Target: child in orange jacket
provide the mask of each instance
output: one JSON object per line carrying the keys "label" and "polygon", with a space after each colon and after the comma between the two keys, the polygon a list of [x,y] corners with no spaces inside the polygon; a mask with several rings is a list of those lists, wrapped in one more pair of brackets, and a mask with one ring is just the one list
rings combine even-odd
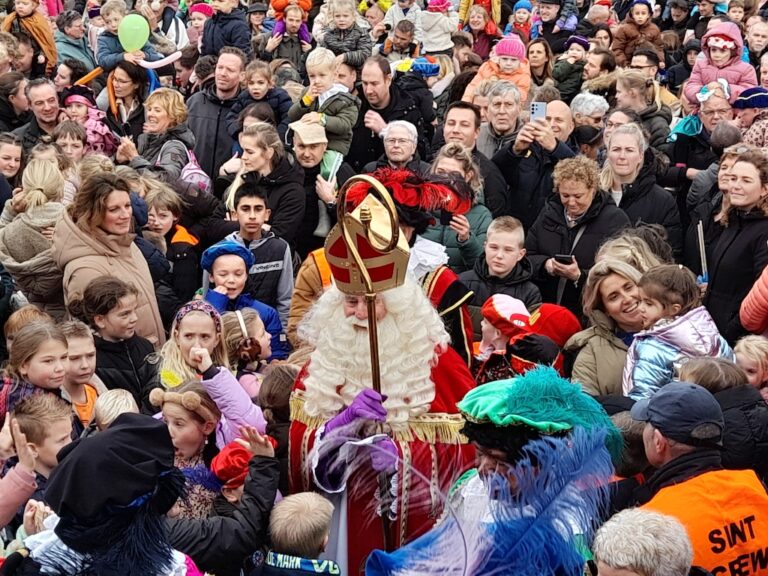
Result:
{"label": "child in orange jacket", "polygon": [[474,78],[465,90],[462,100],[466,102],[471,102],[475,92],[481,83],[486,79],[506,80],[515,84],[520,92],[522,102],[526,101],[531,83],[530,67],[526,57],[526,47],[515,33],[502,39],[495,47],[495,56],[482,64]]}
{"label": "child in orange jacket", "polygon": [[312,6],[312,0],[272,0],[271,5],[275,13],[275,24],[273,30],[272,36],[282,36],[286,31],[286,26],[284,16],[284,10],[291,4],[299,6],[303,12],[303,21],[300,27],[297,35],[299,40],[308,44],[312,44],[312,37],[307,25],[307,15]]}

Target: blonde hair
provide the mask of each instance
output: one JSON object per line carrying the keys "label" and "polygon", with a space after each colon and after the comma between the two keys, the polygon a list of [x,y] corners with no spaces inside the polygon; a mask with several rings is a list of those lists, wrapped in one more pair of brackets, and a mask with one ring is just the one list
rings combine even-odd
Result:
{"label": "blonde hair", "polygon": [[332,70],[336,69],[335,55],[330,49],[319,47],[311,51],[308,55],[306,61],[306,69],[329,68]]}
{"label": "blonde hair", "polygon": [[351,11],[355,16],[357,13],[356,5],[354,0],[329,0],[328,4],[329,8],[329,14],[331,19],[333,19],[334,14],[342,10],[347,9]]}
{"label": "blonde hair", "polygon": [[148,209],[163,210],[167,210],[177,217],[181,216],[184,206],[184,202],[181,196],[171,188],[165,184],[154,179],[147,179],[146,182],[147,193],[145,197],[145,201]]}
{"label": "blonde hair", "polygon": [[239,348],[244,339],[256,337],[251,331],[253,323],[259,323],[264,330],[265,326],[257,311],[252,308],[243,308],[240,312],[246,327],[247,334],[243,334],[241,325],[236,312],[228,312],[222,315],[222,338],[227,355],[230,361],[230,368],[236,368],[239,358]]}
{"label": "blonde hair", "polygon": [[641,71],[632,69],[626,69],[618,72],[617,84],[621,84],[628,90],[633,90],[643,97],[644,102],[648,105],[655,104],[660,109],[662,105],[659,84],[646,76]]}
{"label": "blonde hair", "polygon": [[[275,127],[264,122],[258,122],[242,130],[240,138],[253,138],[256,142],[256,147],[265,152],[271,149],[274,153],[271,162],[271,168],[275,167],[279,159],[282,159],[285,155],[285,149]],[[243,183],[243,179],[246,173],[244,166],[237,174],[233,183],[227,191],[226,206],[231,213],[235,210],[234,203],[236,192]]]}
{"label": "blonde hair", "polygon": [[35,321],[43,321],[55,324],[54,319],[48,314],[33,304],[28,304],[23,306],[11,314],[6,321],[3,327],[6,339],[13,339],[16,333],[23,327],[29,323]]}
{"label": "blonde hair", "polygon": [[117,13],[123,16],[127,15],[127,10],[126,3],[122,0],[107,0],[101,7],[100,11],[100,15],[104,18],[113,13]]}
{"label": "blonde hair", "polygon": [[689,358],[684,360],[679,370],[679,377],[681,381],[697,384],[705,388],[713,394],[720,392],[727,389],[748,384],[747,374],[737,365],[733,362],[724,358],[699,357],[701,358]]}
{"label": "blonde hair", "polygon": [[25,199],[28,209],[44,205],[50,201],[60,201],[62,194],[65,180],[57,164],[48,160],[33,159],[29,162],[23,170],[22,179],[22,189],[25,194]]}
{"label": "blonde hair", "polygon": [[77,167],[80,183],[90,179],[98,173],[107,172],[116,172],[115,166],[111,159],[105,155],[97,153],[85,155]]}
{"label": "blonde hair", "polygon": [[[161,381],[165,387],[174,387],[183,382],[197,380],[197,373],[186,361],[183,357],[177,341],[177,337],[180,322],[174,319],[171,327],[170,336],[160,351],[161,361]],[[211,355],[213,366],[229,367],[229,363],[224,341],[224,334],[218,332],[219,340]],[[182,316],[181,321],[193,314],[198,314],[209,318],[216,328],[216,323],[206,312],[199,310],[193,310]]]}
{"label": "blonde hair", "polygon": [[110,426],[115,419],[120,415],[124,413],[139,413],[139,408],[132,394],[126,390],[122,389],[113,389],[105,392],[98,396],[94,406],[93,420],[99,430],[103,430]]}
{"label": "blonde hair", "polygon": [[184,100],[180,92],[169,88],[160,88],[151,93],[144,102],[144,108],[147,109],[152,106],[156,105],[162,108],[167,114],[171,123],[170,127],[176,126],[186,121],[188,113]]}
{"label": "blonde hair", "polygon": [[72,420],[72,407],[55,394],[45,393],[43,394],[35,394],[24,398],[17,403],[11,417],[17,420],[21,431],[26,437],[28,441],[39,446],[46,440],[52,423],[64,420]]}
{"label": "blonde hair", "polygon": [[651,249],[648,243],[638,236],[629,234],[623,234],[617,237],[607,240],[598,250],[594,260],[597,263],[604,260],[618,260],[628,265],[641,273],[641,274],[654,267],[664,263]]}
{"label": "blonde hair", "polygon": [[[634,123],[629,123],[615,129],[606,143],[606,150],[610,151],[610,144],[617,135],[627,135],[633,137],[642,155],[644,155],[649,146],[641,127]],[[615,173],[608,159],[607,159],[600,174],[599,181],[599,185],[602,190],[611,190],[615,179]],[[641,167],[642,163],[638,167],[638,174]]]}
{"label": "blonde hair", "polygon": [[449,55],[443,54],[439,54],[433,56],[439,66],[439,72],[437,78],[439,81],[445,77],[449,74],[454,72],[454,66],[453,61]]}
{"label": "blonde hair", "polygon": [[37,353],[43,344],[49,341],[55,341],[61,343],[66,350],[68,346],[66,338],[59,327],[52,323],[44,320],[35,320],[21,327],[14,336],[6,370],[9,375],[21,380],[24,378],[21,373],[21,367]]}
{"label": "blonde hair", "polygon": [[734,347],[734,351],[737,357],[745,357],[757,363],[761,372],[768,377],[768,338],[757,335],[749,335],[739,339]]}
{"label": "blonde hair", "polygon": [[582,299],[584,314],[595,324],[596,317],[594,313],[597,310],[605,312],[600,292],[600,287],[603,281],[611,275],[615,274],[633,282],[637,285],[642,275],[642,273],[629,264],[621,260],[613,259],[607,259],[598,262],[591,268],[585,285]]}
{"label": "blonde hair", "polygon": [[317,558],[321,552],[325,540],[329,533],[334,507],[331,502],[316,492],[301,492],[286,497],[275,505],[270,516],[269,530],[272,542],[272,550],[279,554],[285,554],[310,559]]}
{"label": "blonde hair", "polygon": [[474,160],[471,151],[462,144],[457,142],[451,142],[443,146],[436,155],[431,166],[431,170],[434,174],[440,159],[445,158],[452,159],[458,162],[461,166],[466,175],[466,181],[472,190],[477,200],[482,192],[484,182],[478,166]]}
{"label": "blonde hair", "polygon": [[517,234],[519,237],[519,244],[521,248],[524,244],[525,240],[525,235],[523,225],[518,219],[511,216],[501,216],[492,220],[486,231],[486,242],[492,233],[506,233]]}
{"label": "blonde hair", "polygon": [[93,341],[93,333],[87,324],[79,320],[71,320],[58,324],[62,332],[67,339],[82,338],[86,338]]}
{"label": "blonde hair", "polygon": [[488,12],[485,8],[475,3],[470,9],[467,19],[468,22],[469,18],[474,14],[481,14],[484,18],[486,24],[490,19]]}

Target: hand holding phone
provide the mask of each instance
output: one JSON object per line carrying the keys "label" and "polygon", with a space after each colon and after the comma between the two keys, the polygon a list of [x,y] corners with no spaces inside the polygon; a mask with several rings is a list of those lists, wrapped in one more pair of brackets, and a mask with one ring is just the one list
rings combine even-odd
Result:
{"label": "hand holding phone", "polygon": [[574,259],[573,255],[567,254],[554,254],[554,258],[557,263],[564,265],[569,265],[573,263]]}
{"label": "hand holding phone", "polygon": [[542,102],[531,102],[530,107],[530,121],[532,122],[539,119],[544,120],[546,119],[546,103]]}

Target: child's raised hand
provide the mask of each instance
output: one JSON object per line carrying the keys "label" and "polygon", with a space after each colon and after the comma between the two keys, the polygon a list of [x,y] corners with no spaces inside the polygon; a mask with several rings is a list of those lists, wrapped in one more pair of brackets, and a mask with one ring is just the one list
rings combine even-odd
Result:
{"label": "child's raised hand", "polygon": [[43,522],[48,516],[52,514],[52,510],[42,502],[30,499],[25,506],[23,517],[23,524],[25,532],[28,536],[36,534],[44,530]]}
{"label": "child's raised hand", "polygon": [[256,428],[248,426],[244,426],[239,428],[242,438],[234,440],[239,444],[250,451],[254,456],[273,457],[275,456],[274,448],[268,438],[259,434]]}
{"label": "child's raised hand", "polygon": [[273,52],[280,44],[282,40],[283,36],[282,34],[276,36],[272,36],[267,42],[265,49],[268,52]]}
{"label": "child's raised hand", "polygon": [[18,464],[25,468],[30,472],[34,471],[37,458],[35,454],[30,449],[28,445],[26,436],[20,429],[17,419],[14,418],[11,423],[11,433],[13,437],[13,441],[18,459]]}
{"label": "child's raised hand", "polygon": [[130,53],[126,52],[125,54],[124,52],[124,60],[135,65],[138,65],[139,60],[142,58],[138,58],[135,53]]}
{"label": "child's raised hand", "polygon": [[190,349],[188,363],[200,373],[204,373],[212,366],[212,362],[209,351],[205,348],[199,347],[194,347]]}

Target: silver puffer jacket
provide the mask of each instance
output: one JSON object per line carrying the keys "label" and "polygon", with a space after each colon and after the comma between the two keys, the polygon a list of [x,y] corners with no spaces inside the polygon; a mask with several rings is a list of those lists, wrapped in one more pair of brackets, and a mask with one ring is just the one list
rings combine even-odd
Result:
{"label": "silver puffer jacket", "polygon": [[734,361],[734,352],[721,335],[708,311],[702,306],[674,319],[658,321],[651,329],[636,334],[633,342],[628,351],[624,370],[622,387],[624,395],[636,400],[649,398],[664,385],[672,381],[682,361],[687,358],[696,357],[722,357]]}

